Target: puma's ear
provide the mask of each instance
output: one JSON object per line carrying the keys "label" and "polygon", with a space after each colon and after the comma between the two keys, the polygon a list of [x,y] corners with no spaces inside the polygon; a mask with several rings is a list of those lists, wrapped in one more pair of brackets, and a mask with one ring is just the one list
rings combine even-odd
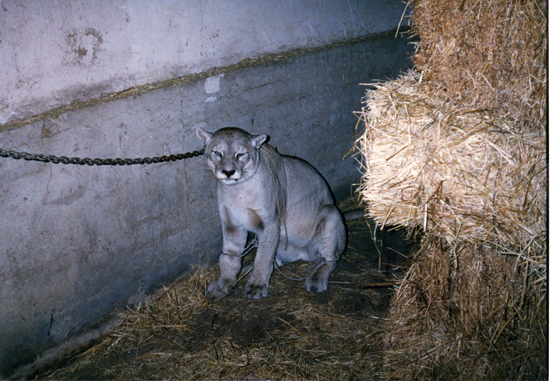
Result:
{"label": "puma's ear", "polygon": [[199,127],[196,130],[197,135],[203,144],[206,145],[209,143],[212,138],[213,134]]}
{"label": "puma's ear", "polygon": [[259,149],[260,148],[262,144],[266,142],[268,138],[268,136],[264,134],[260,134],[262,135],[255,135],[250,138],[251,143],[252,145],[255,149]]}

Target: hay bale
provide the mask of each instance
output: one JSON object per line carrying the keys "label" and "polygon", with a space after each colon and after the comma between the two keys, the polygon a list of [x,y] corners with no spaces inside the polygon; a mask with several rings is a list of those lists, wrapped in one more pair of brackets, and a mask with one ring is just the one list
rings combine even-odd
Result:
{"label": "hay bale", "polygon": [[547,374],[545,323],[547,319],[546,299],[533,298],[540,290],[529,262],[520,263],[513,258],[499,255],[489,246],[466,243],[451,247],[437,237],[426,240],[418,255],[418,260],[408,272],[395,298],[386,327],[385,375],[389,379],[443,379],[466,380],[501,379],[543,379]]}
{"label": "hay bale", "polygon": [[357,141],[362,157],[364,173],[359,191],[371,217],[382,227],[395,225],[422,230],[423,237],[413,265],[399,286],[386,324],[384,377],[390,379],[539,379],[547,377],[547,178],[546,128],[547,106],[547,61],[546,8],[538,1],[420,0],[414,2],[413,31],[420,38],[413,58],[416,68],[396,80],[373,85],[367,92],[360,118],[366,129]]}
{"label": "hay bale", "polygon": [[358,141],[366,163],[360,191],[368,206],[369,215],[382,225],[422,226],[424,230],[443,238],[450,244],[458,240],[474,243],[490,242],[507,248],[513,247],[522,252],[539,252],[546,246],[546,133],[538,128],[520,127],[506,120],[495,118],[485,111],[457,108],[447,100],[443,90],[421,81],[421,74],[412,71],[394,81],[377,84],[373,90],[368,91],[362,115],[366,130]]}
{"label": "hay bale", "polygon": [[424,237],[414,264],[401,284],[393,301],[386,328],[385,377],[392,379],[482,379],[486,377],[516,377],[523,372],[535,378],[546,372],[545,350],[546,342],[542,332],[546,332],[547,257],[546,202],[547,188],[546,133],[537,127],[518,125],[484,110],[458,108],[450,101],[441,87],[423,81],[420,73],[411,71],[396,80],[377,84],[367,92],[361,118],[367,128],[358,141],[364,161],[364,174],[359,190],[368,208],[367,213],[382,227],[396,225],[408,227],[412,231],[420,226]]}
{"label": "hay bale", "polygon": [[519,1],[513,0],[484,1],[480,0],[419,0],[414,2],[413,30],[420,38],[414,58],[416,69],[424,74],[426,80],[432,81],[447,90],[448,97],[458,106],[491,110],[518,124],[526,123],[541,129],[546,129],[547,103],[547,2],[536,0]]}

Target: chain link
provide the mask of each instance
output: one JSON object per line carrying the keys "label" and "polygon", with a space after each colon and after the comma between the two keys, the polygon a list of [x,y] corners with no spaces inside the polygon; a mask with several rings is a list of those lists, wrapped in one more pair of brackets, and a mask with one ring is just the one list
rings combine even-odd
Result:
{"label": "chain link", "polygon": [[96,165],[121,165],[149,164],[174,161],[197,157],[204,154],[204,149],[198,151],[194,151],[181,154],[176,154],[167,156],[138,158],[131,159],[127,158],[123,159],[119,158],[114,159],[88,158],[71,157],[37,154],[32,154],[24,152],[19,152],[11,150],[6,150],[0,149],[0,157],[7,157],[19,160],[20,159],[31,161],[38,161],[47,163],[62,164],[87,165],[91,166]]}

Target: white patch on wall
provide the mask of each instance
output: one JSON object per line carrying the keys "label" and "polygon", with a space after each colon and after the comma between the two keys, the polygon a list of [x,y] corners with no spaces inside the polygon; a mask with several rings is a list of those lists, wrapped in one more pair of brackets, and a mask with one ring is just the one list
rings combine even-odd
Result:
{"label": "white patch on wall", "polygon": [[220,88],[220,79],[223,78],[224,74],[220,74],[220,75],[207,78],[205,84],[205,90],[207,94],[211,94],[214,93],[219,92]]}

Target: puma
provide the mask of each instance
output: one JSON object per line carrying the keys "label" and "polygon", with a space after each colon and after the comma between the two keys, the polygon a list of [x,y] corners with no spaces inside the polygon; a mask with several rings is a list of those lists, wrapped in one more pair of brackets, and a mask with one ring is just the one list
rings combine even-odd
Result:
{"label": "puma", "polygon": [[219,261],[219,278],[210,284],[207,290],[207,296],[216,299],[226,296],[236,281],[242,265],[242,255],[249,232],[255,233],[258,241],[258,246],[251,275],[243,291],[248,299],[259,299],[268,295],[269,282],[274,266],[274,260],[279,267],[288,262],[300,260],[320,262],[306,278],[306,289],[310,292],[321,292],[327,289],[329,277],[345,248],[347,235],[342,214],[334,204],[334,198],[326,181],[310,164],[298,158],[279,154],[275,148],[267,144],[268,136],[264,134],[253,135],[241,129],[232,127],[221,129],[214,133],[198,128],[196,132],[205,147],[206,163],[217,179],[217,198],[223,233],[223,246]]}

